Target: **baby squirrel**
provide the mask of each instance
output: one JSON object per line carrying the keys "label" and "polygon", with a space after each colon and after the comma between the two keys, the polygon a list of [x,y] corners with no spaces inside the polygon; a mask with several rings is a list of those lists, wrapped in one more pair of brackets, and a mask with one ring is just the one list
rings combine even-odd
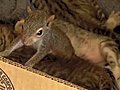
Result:
{"label": "baby squirrel", "polygon": [[29,22],[24,24],[23,39],[23,43],[28,46],[32,46],[31,45],[36,49],[37,49],[37,51],[34,56],[27,61],[25,65],[32,67],[47,55],[50,53],[61,56],[64,58],[72,58],[70,57],[74,54],[74,50],[71,43],[69,39],[59,28],[57,29],[52,29],[51,26],[53,21],[55,17],[53,14],[52,16],[47,19],[44,19],[42,24],[40,25],[34,26],[34,24],[29,26]]}
{"label": "baby squirrel", "polygon": [[[11,52],[20,47],[24,45],[31,46],[33,46],[36,50],[37,48],[37,52],[24,64],[30,67],[32,67],[47,55],[50,53],[53,53],[51,54],[56,55],[65,58],[63,59],[71,58],[72,55],[74,55],[74,50],[69,39],[61,30],[57,29],[51,29],[51,26],[53,21],[55,17],[53,14],[52,16],[48,18],[49,19],[44,18],[43,24],[37,26],[39,27],[34,26],[34,24],[30,26],[29,26],[28,22],[27,24],[25,23],[23,27],[23,28],[27,30],[23,30],[23,33],[22,38],[18,37],[14,42],[16,43],[12,43],[11,47],[10,49],[5,51],[1,53],[0,54],[2,56],[8,56]],[[16,27],[16,28],[21,26],[22,25],[20,24],[25,22],[22,20],[17,23],[15,27]]]}

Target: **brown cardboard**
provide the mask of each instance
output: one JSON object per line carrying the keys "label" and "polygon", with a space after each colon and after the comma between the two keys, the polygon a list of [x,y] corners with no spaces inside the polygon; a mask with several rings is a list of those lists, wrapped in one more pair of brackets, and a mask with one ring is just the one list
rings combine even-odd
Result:
{"label": "brown cardboard", "polygon": [[[1,80],[0,84],[2,80],[4,81],[3,82],[7,82],[9,83],[5,85],[4,83],[1,84],[0,85],[0,90],[79,90],[77,89],[82,90],[87,90],[79,86],[73,84],[64,80],[56,78],[46,74],[46,73],[41,72],[31,68],[26,67],[20,64],[14,62],[10,60],[6,59],[2,57],[0,57],[0,73],[2,73],[0,78]],[[2,87],[3,86],[10,86],[5,89],[1,89]],[[2,75],[5,75],[5,77],[8,78],[3,80],[3,78]],[[10,89],[7,89],[8,88]]]}

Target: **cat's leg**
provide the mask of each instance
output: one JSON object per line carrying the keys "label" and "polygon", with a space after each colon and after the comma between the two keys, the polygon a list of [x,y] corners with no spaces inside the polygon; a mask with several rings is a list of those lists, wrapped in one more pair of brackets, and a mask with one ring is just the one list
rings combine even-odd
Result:
{"label": "cat's leg", "polygon": [[120,64],[119,59],[120,61],[120,54],[119,56],[120,53],[118,47],[118,46],[114,41],[110,40],[105,40],[107,41],[102,41],[100,45],[102,45],[100,47],[101,53],[104,57],[105,58],[107,63],[109,64],[107,65],[111,68],[110,69],[113,73],[115,77],[117,82],[120,83]]}

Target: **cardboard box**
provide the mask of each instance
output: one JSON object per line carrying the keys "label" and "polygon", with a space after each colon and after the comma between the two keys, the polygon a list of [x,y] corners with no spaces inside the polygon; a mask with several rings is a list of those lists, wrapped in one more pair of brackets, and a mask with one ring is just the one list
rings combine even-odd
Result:
{"label": "cardboard box", "polygon": [[12,61],[8,59],[6,59],[2,57],[0,57],[0,90],[79,90],[77,89],[82,90],[87,90],[79,86],[73,84],[64,80],[57,78],[51,76],[47,74],[31,68],[27,67],[24,66],[18,63]]}

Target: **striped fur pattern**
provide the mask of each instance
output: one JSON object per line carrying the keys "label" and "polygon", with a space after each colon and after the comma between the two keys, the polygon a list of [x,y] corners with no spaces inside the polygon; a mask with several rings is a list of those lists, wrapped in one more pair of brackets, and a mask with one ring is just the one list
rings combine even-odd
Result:
{"label": "striped fur pattern", "polygon": [[13,31],[14,31],[14,30],[13,26],[5,24],[0,24],[0,52],[5,50],[5,49],[9,47],[10,44],[15,38],[16,37]]}
{"label": "striped fur pattern", "polygon": [[95,7],[96,11],[96,16],[99,20],[103,21],[107,18],[105,14],[104,14],[102,9],[100,7],[97,1],[98,0],[89,0],[90,4],[94,7]]}
{"label": "striped fur pattern", "polygon": [[[100,28],[98,27],[102,24],[101,23],[97,18],[101,19],[105,18],[104,14],[101,12],[98,6],[95,1],[96,0],[75,0],[77,1],[71,0],[43,0],[45,1],[41,0],[35,0],[32,2],[37,9],[41,10],[48,11],[52,14],[55,14],[57,17],[58,18],[62,19],[66,21],[68,21],[74,24],[86,29],[91,28],[95,29],[96,28]],[[98,14],[102,13],[102,16]]]}

